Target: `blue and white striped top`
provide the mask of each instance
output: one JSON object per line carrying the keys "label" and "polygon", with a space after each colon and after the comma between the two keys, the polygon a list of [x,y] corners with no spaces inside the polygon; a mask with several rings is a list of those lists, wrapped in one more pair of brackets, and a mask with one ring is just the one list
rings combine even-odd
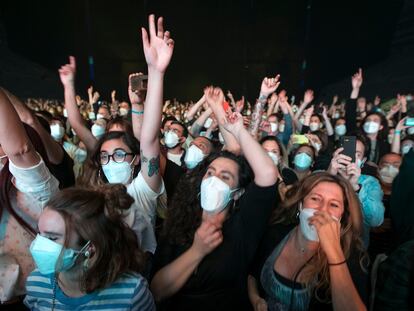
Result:
{"label": "blue and white striped top", "polygon": [[[148,288],[148,283],[140,274],[124,274],[109,287],[80,297],[74,298],[66,296],[58,286],[56,286],[55,305],[54,310],[109,310],[114,311],[137,310],[155,310],[155,307],[152,295]],[[54,274],[43,275],[36,268],[29,276],[26,283],[27,296],[24,301],[25,305],[32,310],[40,311],[52,309],[53,299],[53,292]]]}

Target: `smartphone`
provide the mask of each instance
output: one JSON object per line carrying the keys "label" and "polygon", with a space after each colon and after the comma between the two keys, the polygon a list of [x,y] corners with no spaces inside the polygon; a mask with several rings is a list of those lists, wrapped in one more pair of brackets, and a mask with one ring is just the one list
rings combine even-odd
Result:
{"label": "smartphone", "polygon": [[309,139],[304,135],[300,135],[294,134],[292,136],[292,142],[293,144],[297,144],[301,145],[303,144],[307,144],[309,143]]}
{"label": "smartphone", "polygon": [[414,126],[414,117],[410,117],[406,119],[405,122],[405,126],[410,126],[410,127]]}
{"label": "smartphone", "polygon": [[342,147],[344,149],[341,153],[351,158],[353,163],[355,162],[356,150],[356,136],[342,136],[340,140],[340,147]]}
{"label": "smartphone", "polygon": [[143,91],[147,91],[148,77],[147,75],[138,75],[136,76],[131,77],[131,90],[134,92]]}

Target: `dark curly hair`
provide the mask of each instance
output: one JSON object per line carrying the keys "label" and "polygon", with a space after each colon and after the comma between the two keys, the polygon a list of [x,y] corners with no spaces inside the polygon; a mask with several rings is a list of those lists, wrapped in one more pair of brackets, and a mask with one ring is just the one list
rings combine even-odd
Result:
{"label": "dark curly hair", "polygon": [[197,167],[190,171],[180,179],[177,185],[176,190],[170,202],[168,207],[166,220],[163,228],[162,237],[172,244],[183,245],[189,247],[193,240],[195,232],[201,223],[202,210],[199,199],[200,186],[203,178],[210,164],[215,160],[219,158],[226,158],[235,161],[238,166],[239,188],[245,188],[251,181],[253,177],[253,173],[249,165],[243,157],[234,155],[233,153],[226,151],[222,151],[217,153],[213,153],[201,162]]}

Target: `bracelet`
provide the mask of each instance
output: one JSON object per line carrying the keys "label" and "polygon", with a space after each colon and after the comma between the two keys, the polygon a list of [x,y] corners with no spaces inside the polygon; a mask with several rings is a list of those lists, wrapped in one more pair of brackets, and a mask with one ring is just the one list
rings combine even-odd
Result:
{"label": "bracelet", "polygon": [[143,109],[142,111],[133,110],[132,108],[131,113],[138,115],[143,115],[144,113]]}
{"label": "bracelet", "polygon": [[396,135],[400,135],[401,134],[401,130],[394,130],[394,134]]}
{"label": "bracelet", "polygon": [[329,263],[328,261],[328,265],[331,266],[336,266],[341,265],[347,262],[346,261],[345,259],[344,261],[337,263]]}

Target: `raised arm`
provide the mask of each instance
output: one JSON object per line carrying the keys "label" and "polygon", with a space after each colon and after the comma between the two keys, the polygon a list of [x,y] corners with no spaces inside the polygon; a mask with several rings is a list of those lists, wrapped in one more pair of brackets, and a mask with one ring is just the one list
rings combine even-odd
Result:
{"label": "raised arm", "polygon": [[395,129],[392,143],[391,148],[391,152],[399,154],[401,153],[400,149],[401,145],[401,131],[409,127],[404,125],[406,118],[406,117],[399,121]]}
{"label": "raised arm", "polygon": [[215,89],[211,86],[204,89],[204,97],[215,115],[216,118],[219,125],[219,129],[222,135],[225,142],[225,148],[226,150],[236,154],[240,154],[240,146],[234,136],[229,132],[222,126],[226,118],[226,113],[223,107],[224,95],[221,89]]}
{"label": "raised arm", "polygon": [[355,132],[356,128],[357,120],[356,103],[356,99],[357,99],[359,95],[360,87],[362,86],[363,80],[362,70],[363,69],[359,68],[359,71],[353,75],[351,79],[352,85],[352,90],[349,101],[347,101],[346,108],[345,118],[346,122],[347,132],[351,134]]}
{"label": "raised arm", "polygon": [[141,150],[141,172],[148,185],[156,192],[158,192],[161,184],[162,179],[159,172],[160,162],[160,146],[158,138],[158,133],[161,123],[163,96],[163,85],[164,75],[172,57],[174,46],[174,41],[170,37],[170,32],[164,30],[162,17],[158,18],[157,27],[155,25],[155,19],[154,15],[149,15],[149,33],[142,27],[142,38],[145,57],[148,67],[148,82],[145,115],[142,126],[140,146]]}
{"label": "raised arm", "polygon": [[322,116],[324,120],[325,125],[328,137],[334,135],[334,130],[331,123],[330,119],[329,119],[327,110],[326,106],[323,106],[323,111]]}
{"label": "raised arm", "polygon": [[190,134],[194,137],[195,137],[199,136],[201,130],[204,125],[205,122],[212,113],[212,109],[210,108],[209,108],[203,112],[197,119],[193,124],[190,129]]}
{"label": "raised arm", "polygon": [[225,121],[223,125],[225,129],[232,133],[240,145],[244,156],[250,165],[254,173],[254,181],[258,186],[265,187],[275,184],[278,174],[277,167],[274,165],[272,160],[260,145],[243,126],[243,119],[240,113],[232,113]]}
{"label": "raised arm", "polygon": [[256,137],[259,129],[260,124],[262,120],[262,117],[267,100],[268,96],[272,93],[276,91],[276,90],[280,84],[279,79],[281,75],[277,75],[277,76],[273,78],[269,78],[265,77],[262,82],[259,97],[253,109],[251,121],[249,129],[250,134],[254,137]]}
{"label": "raised arm", "polygon": [[33,115],[33,114],[23,102],[15,96],[6,90],[3,90],[15,109],[19,117],[22,122],[27,124],[33,128],[37,132],[41,139],[45,148],[48,158],[51,163],[56,165],[61,163],[63,159],[64,153],[63,149],[51,136],[44,128],[40,123],[37,117]]}
{"label": "raised arm", "polygon": [[59,70],[60,78],[64,88],[65,107],[67,111],[68,115],[68,119],[71,126],[77,134],[80,139],[85,145],[89,153],[91,153],[95,147],[97,142],[96,138],[92,135],[91,131],[87,128],[77,106],[76,101],[75,84],[76,66],[76,62],[75,57],[71,56],[69,58],[70,63],[62,66]]}
{"label": "raised arm", "polygon": [[205,96],[203,95],[189,110],[186,117],[188,121],[191,121],[193,119],[197,112],[205,102]]}
{"label": "raised arm", "polygon": [[18,167],[25,168],[31,167],[39,163],[40,159],[27,135],[22,123],[21,122],[17,113],[12,104],[4,92],[0,89],[0,144],[3,151],[8,157],[10,161]]}

